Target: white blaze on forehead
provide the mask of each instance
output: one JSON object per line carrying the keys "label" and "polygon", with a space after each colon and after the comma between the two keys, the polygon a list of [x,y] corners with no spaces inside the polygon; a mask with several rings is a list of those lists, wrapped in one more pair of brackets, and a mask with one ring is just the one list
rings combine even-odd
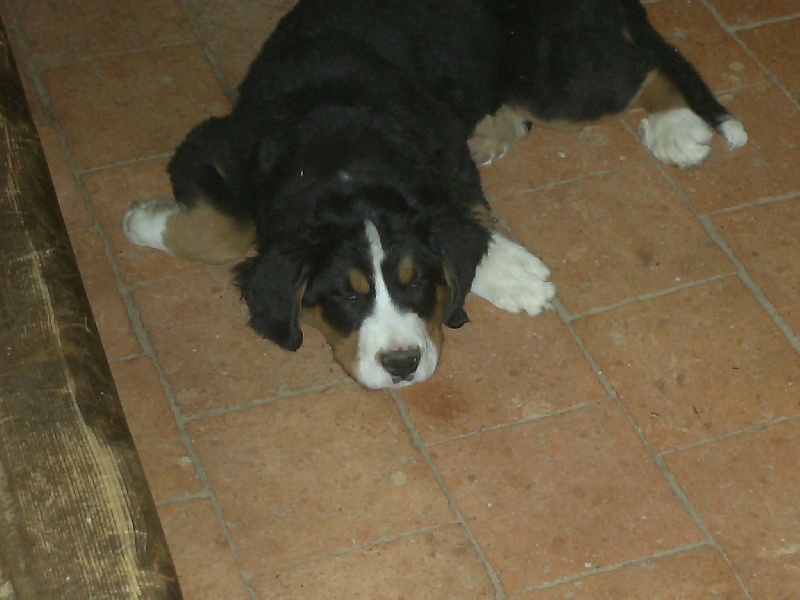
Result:
{"label": "white blaze on forehead", "polygon": [[425,322],[415,313],[406,311],[400,308],[391,296],[385,280],[382,266],[385,256],[385,252],[378,230],[368,219],[365,223],[365,232],[372,267],[374,299],[372,310],[362,323],[358,336],[358,355],[355,367],[356,377],[365,387],[374,388],[394,387],[398,385],[407,385],[412,382],[393,383],[392,377],[383,367],[380,362],[380,355],[393,351],[419,348],[421,353],[420,362],[413,379],[415,383],[428,378],[435,370],[438,360],[438,351],[428,334]]}

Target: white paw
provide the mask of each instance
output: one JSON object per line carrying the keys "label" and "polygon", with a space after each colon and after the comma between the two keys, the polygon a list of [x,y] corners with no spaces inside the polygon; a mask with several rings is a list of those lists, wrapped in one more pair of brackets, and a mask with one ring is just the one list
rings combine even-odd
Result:
{"label": "white paw", "polygon": [[551,273],[545,264],[522,247],[501,235],[494,232],[487,253],[477,268],[471,291],[499,308],[512,313],[525,312],[532,316],[539,314],[543,310],[550,307],[550,302],[555,295],[556,289],[554,284],[547,281]]}
{"label": "white paw", "polygon": [[642,120],[639,125],[639,132],[644,145],[659,159],[668,164],[674,164],[684,168],[699,165],[708,156],[711,150],[711,142],[713,138],[713,131],[703,120],[688,108],[680,108],[652,114]]}
{"label": "white paw", "polygon": [[173,253],[163,244],[163,235],[166,229],[168,218],[179,211],[181,207],[174,201],[157,199],[135,204],[125,213],[122,224],[124,232],[129,241],[137,245],[146,246],[161,250],[170,254]]}
{"label": "white paw", "polygon": [[747,142],[748,136],[741,122],[732,116],[721,123],[719,126],[720,133],[725,137],[729,144],[730,149],[741,147]]}

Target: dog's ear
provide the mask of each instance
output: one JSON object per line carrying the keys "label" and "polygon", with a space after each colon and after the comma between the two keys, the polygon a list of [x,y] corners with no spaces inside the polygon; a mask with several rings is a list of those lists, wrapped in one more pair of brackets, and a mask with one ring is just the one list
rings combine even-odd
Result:
{"label": "dog's ear", "polygon": [[449,303],[443,312],[443,323],[450,328],[458,328],[468,322],[469,318],[464,308],[465,299],[470,290],[475,274],[476,268],[488,249],[490,234],[487,229],[472,218],[459,215],[449,215],[435,218],[432,223],[434,245],[443,259],[446,282],[450,293]]}
{"label": "dog's ear", "polygon": [[284,349],[294,351],[302,345],[303,334],[299,324],[300,305],[308,271],[308,265],[302,257],[296,256],[279,247],[275,247],[265,252],[246,260],[235,267],[235,281],[250,311],[250,326],[262,336],[274,342]]}

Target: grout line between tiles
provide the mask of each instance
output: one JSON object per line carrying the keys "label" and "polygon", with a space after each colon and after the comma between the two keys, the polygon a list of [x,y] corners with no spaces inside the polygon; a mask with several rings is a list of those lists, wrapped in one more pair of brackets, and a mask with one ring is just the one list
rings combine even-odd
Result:
{"label": "grout line between tiles", "polygon": [[402,398],[393,388],[389,391],[395,402],[398,411],[411,436],[414,447],[419,451],[448,502],[456,518],[457,523],[463,527],[487,574],[494,588],[496,600],[505,600],[506,594],[498,575],[492,566],[474,534],[468,524],[455,499],[452,495],[441,474],[431,458],[424,442]]}
{"label": "grout line between tiles", "polygon": [[525,593],[550,589],[559,585],[579,581],[590,577],[594,575],[615,571],[628,566],[640,565],[649,561],[678,555],[706,547],[710,547],[707,542],[696,542],[668,550],[606,566],[596,568],[572,575],[567,576],[551,581],[526,588],[517,593]]}
{"label": "grout line between tiles", "polygon": [[615,310],[632,304],[664,297],[678,292],[736,276],[735,272],[720,274],[707,278],[690,282],[685,284],[634,297],[627,298],[619,302],[604,306],[590,309],[577,315],[569,315],[570,323],[575,322],[584,318],[597,315]]}
{"label": "grout line between tiles", "polygon": [[237,97],[236,88],[236,84],[231,84],[227,82],[216,58],[209,45],[201,33],[199,25],[187,5],[187,0],[181,0],[180,4],[185,17],[205,55],[210,64],[214,75],[231,104],[235,103]]}
{"label": "grout line between tiles", "polygon": [[680,485],[672,472],[668,469],[664,460],[655,451],[643,432],[625,406],[609,377],[602,370],[599,364],[580,338],[569,319],[570,315],[562,303],[556,299],[552,304],[587,360],[591,368],[611,399],[615,402],[645,447],[655,465],[664,477],[678,500],[690,516],[702,533],[706,536],[707,542],[721,554],[748,599],[752,598],[724,550],[715,538],[694,504]]}
{"label": "grout line between tiles", "polygon": [[707,217],[712,217],[741,211],[756,207],[784,202],[796,199],[800,199],[800,190],[782,195],[762,198],[755,201],[721,209],[707,213]]}
{"label": "grout line between tiles", "polygon": [[800,13],[796,13],[792,14],[769,18],[756,22],[750,22],[740,25],[728,23],[718,12],[710,0],[701,0],[706,7],[711,11],[718,20],[723,29],[729,33],[737,33],[740,31],[746,31],[769,25],[791,21],[800,18]]}
{"label": "grout line between tiles", "polygon": [[156,502],[156,506],[160,508],[161,507],[169,506],[193,500],[204,499],[210,499],[210,491],[207,489],[202,489],[196,492],[189,492],[176,496],[175,496]]}
{"label": "grout line between tiles", "polygon": [[717,437],[706,439],[684,446],[663,451],[657,456],[665,458],[679,453],[733,438],[741,435],[745,435],[775,426],[788,422],[794,422],[800,425],[800,416],[796,415],[789,415],[742,429],[726,433]]}
{"label": "grout line between tiles", "polygon": [[796,108],[800,109],[800,104],[777,78],[745,43],[740,39],[735,30],[729,27],[710,0],[699,0],[712,14],[717,19],[718,23],[740,46],[745,52],[762,70],[770,81],[782,91],[783,93]]}
{"label": "grout line between tiles", "polygon": [[455,441],[466,439],[487,433],[494,432],[517,427],[533,422],[543,420],[581,410],[597,404],[603,400],[605,399],[580,403],[561,409],[546,413],[530,415],[516,421],[494,425],[489,427],[448,438],[424,443],[427,448]]}
{"label": "grout line between tiles", "polygon": [[497,196],[489,199],[491,205],[493,205],[502,200],[513,198],[523,195],[537,192],[548,191],[566,185],[579,182],[585,179],[611,174],[624,170],[633,168],[637,165],[641,164],[645,159],[626,163],[625,165],[608,169],[591,172],[563,180],[523,189]]}
{"label": "grout line between tiles", "polygon": [[83,168],[76,168],[76,175],[81,176],[134,165],[161,160],[170,159],[173,155],[172,151],[169,153],[162,153],[139,157],[93,167]]}
{"label": "grout line between tiles", "polygon": [[782,23],[794,20],[800,18],[800,13],[795,13],[797,14],[785,15],[785,16],[769,18],[759,22],[745,24],[740,26],[734,25],[728,25],[728,31],[732,33],[737,33],[741,31],[748,31],[763,26]]}
{"label": "grout line between tiles", "polygon": [[269,405],[281,401],[295,398],[300,396],[317,393],[347,385],[353,385],[353,381],[343,380],[342,381],[329,384],[325,384],[277,394],[274,396],[234,406],[208,411],[183,416],[183,421],[187,423],[208,418],[220,417],[257,407]]}
{"label": "grout line between tiles", "polygon": [[711,219],[704,215],[699,218],[709,235],[720,247],[737,268],[739,276],[774,323],[782,332],[793,349],[800,355],[800,340],[787,323],[774,305],[768,298],[763,289],[758,285],[738,258],[722,235],[718,233]]}

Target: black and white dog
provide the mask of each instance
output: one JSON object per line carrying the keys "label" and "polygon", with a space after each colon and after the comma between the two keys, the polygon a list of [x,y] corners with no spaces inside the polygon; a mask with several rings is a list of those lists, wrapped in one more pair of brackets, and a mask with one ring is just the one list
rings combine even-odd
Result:
{"label": "black and white dog", "polygon": [[462,304],[470,291],[509,311],[539,314],[556,293],[547,269],[539,260],[495,230],[475,165],[496,159],[535,125],[583,124],[639,106],[649,113],[639,126],[644,145],[665,162],[687,167],[699,164],[709,154],[713,128],[734,147],[746,143],[745,128],[718,103],[694,68],[651,27],[638,0],[300,0],[268,39],[241,86],[239,98],[230,116],[208,119],[191,131],[168,166],[176,201],[157,200],[131,207],[123,224],[130,241],[208,263],[222,263],[240,258],[255,240],[258,253],[237,266],[237,280],[256,332],[291,351],[302,344],[301,322],[321,329],[342,367],[366,388],[386,388],[424,381],[434,373],[442,347],[443,326],[458,328],[468,320]]}

